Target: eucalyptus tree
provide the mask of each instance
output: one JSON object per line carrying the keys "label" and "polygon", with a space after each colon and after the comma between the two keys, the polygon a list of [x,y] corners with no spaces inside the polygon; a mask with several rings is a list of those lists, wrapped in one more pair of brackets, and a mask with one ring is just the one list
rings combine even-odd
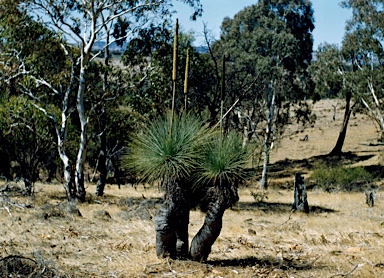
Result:
{"label": "eucalyptus tree", "polygon": [[[136,70],[130,71],[131,78],[136,81],[138,85],[126,90],[125,99],[126,103],[145,117],[151,119],[156,116],[164,114],[171,107],[172,95],[172,89],[169,78],[173,65],[173,47],[174,39],[171,38],[172,32],[165,26],[155,26],[146,30],[142,30],[136,38],[128,42],[127,49],[124,53],[122,59],[125,65]],[[193,45],[194,38],[193,34],[187,33],[179,32],[178,37],[178,45],[177,56],[178,58],[176,80],[177,84],[183,84],[185,77],[185,72],[187,51],[189,51],[190,64],[189,68],[188,87],[188,111],[192,111],[200,115],[207,109],[207,103],[204,98],[210,93],[206,90],[211,84],[210,76],[212,68],[208,66],[207,60],[203,54],[199,53]],[[176,86],[175,105],[177,111],[182,111],[184,106],[184,98],[183,85]]]}
{"label": "eucalyptus tree", "polygon": [[359,94],[357,92],[353,69],[354,67],[352,63],[347,58],[342,48],[336,45],[324,44],[319,46],[318,50],[315,53],[316,58],[310,67],[310,72],[315,85],[315,93],[321,98],[345,98],[345,108],[343,121],[338,138],[334,147],[331,151],[329,155],[340,155],[345,141],[347,130],[350,117],[355,108],[360,102]]}
{"label": "eucalyptus tree", "polygon": [[[134,37],[137,31],[152,23],[167,22],[171,12],[171,1],[164,0],[160,1],[123,1],[113,0],[107,1],[53,0],[25,0],[13,4],[20,10],[24,11],[35,20],[59,36],[62,49],[66,56],[66,61],[71,66],[65,81],[69,84],[63,93],[61,88],[39,77],[37,72],[32,77],[29,70],[23,70],[20,74],[29,75],[31,81],[37,85],[46,87],[54,94],[62,98],[61,119],[61,136],[58,136],[59,146],[65,146],[65,138],[66,123],[71,113],[76,109],[79,122],[79,140],[74,170],[74,187],[72,187],[71,163],[67,156],[60,154],[64,165],[64,175],[69,198],[84,201],[85,196],[84,177],[84,166],[88,141],[88,125],[95,113],[97,105],[87,105],[88,87],[89,81],[87,76],[90,64],[96,59],[101,52],[93,53],[93,47],[97,41],[109,41],[105,46],[106,48],[114,42]],[[54,121],[55,117],[41,101],[41,97],[37,92],[29,90],[28,94],[42,112]],[[198,0],[182,1],[196,8],[194,17],[202,11]],[[116,26],[120,26],[112,33],[116,36],[109,40],[110,32]],[[104,92],[102,99],[108,98],[108,93]],[[77,51],[72,51],[74,46]],[[122,25],[122,21],[128,23]],[[19,62],[23,62],[22,58]]]}
{"label": "eucalyptus tree", "polygon": [[[35,102],[28,102],[40,110],[40,104],[47,103],[43,112],[47,112],[45,116],[53,120],[54,128],[57,138],[56,145],[60,156],[64,161],[68,160],[67,146],[64,141],[67,133],[66,128],[68,119],[70,112],[67,108],[69,102],[64,100],[65,90],[71,91],[71,84],[67,78],[67,74],[70,70],[70,66],[66,61],[65,53],[60,46],[60,42],[54,32],[50,31],[43,25],[35,21],[26,14],[25,10],[19,8],[20,1],[16,1],[2,0],[0,7],[0,25],[1,39],[0,43],[1,51],[1,61],[0,66],[2,74],[0,79],[2,88],[6,93],[7,96],[16,96],[21,94],[25,94],[34,97],[35,93],[39,93],[40,98]],[[62,107],[62,113],[57,113],[56,106]],[[53,90],[53,88],[59,88],[59,90]],[[56,94],[57,98],[51,96]],[[22,124],[24,120],[20,117]],[[33,115],[37,117],[37,114],[33,113]],[[50,84],[46,83],[49,79]]]}
{"label": "eucalyptus tree", "polygon": [[9,99],[0,105],[0,117],[1,137],[2,150],[5,154],[1,158],[11,162],[10,167],[10,174],[24,182],[26,195],[32,195],[34,191],[34,184],[40,177],[40,173],[51,163],[54,158],[50,155],[54,150],[54,146],[50,135],[53,131],[53,126],[49,119],[45,117],[30,105],[27,99],[23,96],[11,96]]}
{"label": "eucalyptus tree", "polygon": [[222,24],[222,32],[220,41],[214,46],[219,56],[226,56],[226,87],[225,102],[227,107],[237,102],[232,118],[226,122],[234,127],[244,129],[247,136],[257,138],[263,147],[263,169],[259,187],[267,189],[267,169],[269,161],[269,155],[275,143],[284,131],[284,127],[290,120],[291,105],[298,101],[297,115],[305,111],[310,112],[307,105],[301,101],[310,96],[311,84],[307,70],[312,58],[312,31],[314,27],[313,9],[310,1],[306,0],[260,0],[257,4],[247,7],[235,15],[233,19],[225,18]]}
{"label": "eucalyptus tree", "polygon": [[383,92],[384,62],[384,19],[383,15],[384,3],[382,0],[347,0],[342,2],[342,6],[346,8],[352,9],[352,18],[347,22],[346,31],[343,41],[343,50],[346,54],[347,58],[354,67],[354,73],[355,87],[368,113],[377,124],[380,130],[380,140],[383,140],[384,132],[384,119],[382,103],[384,96]]}

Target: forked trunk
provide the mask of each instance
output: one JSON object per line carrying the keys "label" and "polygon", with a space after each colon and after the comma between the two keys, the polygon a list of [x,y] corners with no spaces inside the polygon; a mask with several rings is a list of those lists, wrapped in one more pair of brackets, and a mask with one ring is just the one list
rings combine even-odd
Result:
{"label": "forked trunk", "polygon": [[224,203],[218,200],[211,204],[208,208],[204,222],[202,227],[192,240],[191,245],[190,254],[192,259],[199,262],[206,261],[211,251],[212,246],[220,234],[222,227],[222,220],[226,207]]}
{"label": "forked trunk", "polygon": [[190,204],[189,206],[188,191],[180,185],[180,181],[176,181],[173,179],[165,179],[164,183],[165,187],[165,191],[164,202],[159,211],[155,219],[156,241],[156,250],[157,256],[162,258],[169,257],[173,259],[177,257],[182,258],[186,258],[188,255],[188,234],[189,214]]}

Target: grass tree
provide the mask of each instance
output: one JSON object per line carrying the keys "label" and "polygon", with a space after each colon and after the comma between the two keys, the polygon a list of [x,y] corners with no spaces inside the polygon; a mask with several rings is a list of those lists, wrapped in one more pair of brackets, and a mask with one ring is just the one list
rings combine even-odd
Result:
{"label": "grass tree", "polygon": [[159,257],[169,257],[173,258],[178,257],[185,258],[188,254],[188,231],[190,204],[190,195],[191,191],[190,178],[195,171],[201,158],[203,146],[208,140],[210,133],[207,127],[202,124],[200,120],[190,115],[172,116],[173,113],[168,113],[167,117],[162,118],[148,125],[145,130],[134,138],[130,147],[130,153],[123,158],[123,164],[133,169],[142,180],[151,183],[159,181],[162,189],[164,190],[164,201],[155,219],[156,239],[156,252]]}
{"label": "grass tree", "polygon": [[207,144],[204,150],[204,155],[195,174],[196,188],[194,196],[199,197],[196,201],[202,210],[206,212],[206,216],[202,227],[194,237],[191,243],[190,255],[193,260],[204,261],[208,258],[212,246],[221,232],[222,224],[222,220],[225,210],[235,204],[238,200],[238,184],[246,179],[249,174],[247,170],[248,163],[251,156],[251,145],[242,146],[242,138],[233,131],[225,135],[218,134]]}
{"label": "grass tree", "polygon": [[[247,166],[251,153],[251,145],[242,146],[242,138],[233,132],[225,135],[213,132],[200,121],[189,114],[175,115],[172,120],[172,112],[168,116],[152,123],[142,132],[135,137],[130,146],[130,153],[125,156],[122,163],[127,167],[133,169],[142,180],[151,183],[160,181],[160,186],[165,191],[163,203],[155,219],[156,241],[156,252],[159,257],[184,258],[189,257],[200,262],[206,260],[211,251],[212,246],[219,235],[222,227],[222,218],[225,210],[238,201],[237,185],[248,176]],[[189,253],[188,233],[189,213],[192,206],[199,206],[206,214],[204,224],[192,241]],[[172,121],[172,134],[169,130]]]}

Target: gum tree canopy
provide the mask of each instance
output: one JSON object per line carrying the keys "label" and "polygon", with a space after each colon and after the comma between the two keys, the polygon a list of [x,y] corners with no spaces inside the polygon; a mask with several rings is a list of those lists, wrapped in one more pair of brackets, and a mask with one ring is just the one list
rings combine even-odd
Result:
{"label": "gum tree canopy", "polygon": [[347,8],[352,10],[352,18],[347,22],[346,31],[343,41],[343,52],[345,53],[346,59],[353,67],[354,94],[359,97],[368,114],[376,123],[381,132],[378,140],[384,141],[384,113],[382,105],[384,97],[383,91],[384,85],[383,81],[384,73],[384,18],[383,14],[384,8],[384,0],[346,0],[341,2],[343,8]]}
{"label": "gum tree canopy", "polygon": [[[274,143],[282,133],[284,125],[288,123],[291,105],[305,99],[311,90],[307,69],[311,62],[313,41],[312,34],[314,27],[313,9],[310,0],[261,0],[256,4],[248,7],[236,14],[233,19],[226,18],[222,24],[222,35],[217,47],[223,55],[227,56],[227,66],[226,83],[227,99],[234,103],[237,98],[241,100],[235,110],[237,119],[232,119],[239,129],[244,129],[249,138],[257,138],[263,147],[263,172],[260,184],[261,188],[266,189],[267,185],[267,166],[270,152]],[[302,101],[296,110],[297,121],[308,119],[308,108]],[[263,130],[260,134],[257,130]]]}
{"label": "gum tree canopy", "polygon": [[[29,96],[46,116],[55,121],[58,149],[64,168],[65,187],[69,198],[84,201],[85,197],[84,176],[84,169],[88,140],[88,126],[95,114],[98,105],[87,103],[87,97],[89,93],[88,78],[89,66],[102,51],[96,54],[93,50],[96,42],[104,42],[103,47],[107,47],[117,41],[122,41],[133,38],[139,30],[147,27],[151,24],[168,24],[172,10],[172,0],[138,0],[132,1],[110,0],[93,0],[89,1],[75,0],[26,0],[17,2],[19,10],[25,11],[29,16],[57,34],[60,38],[62,47],[68,61],[71,65],[71,71],[66,77],[67,88],[60,85],[56,85],[40,77],[38,72],[34,72],[33,76],[29,76],[30,80],[36,84],[36,89],[27,91]],[[74,168],[65,150],[68,118],[76,110],[79,121],[79,138]],[[61,102],[59,115],[53,112],[46,103],[41,102],[43,90],[38,89],[42,87],[49,89]],[[199,0],[184,0],[182,2],[194,8],[193,18],[200,14],[202,10]],[[18,67],[24,70],[18,74],[27,76],[33,73],[23,66],[23,57],[17,57],[22,66]],[[105,95],[100,98],[105,101],[109,96]],[[3,0],[9,4],[13,1]]]}

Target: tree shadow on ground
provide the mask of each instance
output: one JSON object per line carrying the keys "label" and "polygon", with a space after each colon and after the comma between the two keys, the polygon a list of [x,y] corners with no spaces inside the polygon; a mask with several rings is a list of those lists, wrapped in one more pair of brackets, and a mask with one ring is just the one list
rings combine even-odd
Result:
{"label": "tree shadow on ground", "polygon": [[384,177],[384,166],[380,165],[371,165],[367,166],[364,166],[364,169],[368,172],[375,178],[379,179],[383,179]]}
{"label": "tree shadow on ground", "polygon": [[[246,211],[257,210],[262,211],[266,213],[290,213],[292,210],[292,204],[272,202],[267,202],[261,201],[263,202],[238,202],[232,209],[232,210],[239,211],[245,210]],[[316,214],[317,213],[334,213],[338,211],[335,211],[335,210],[319,206],[310,206],[310,213]]]}
{"label": "tree shadow on ground", "polygon": [[307,159],[295,160],[287,159],[276,162],[270,166],[269,171],[271,177],[276,178],[292,178],[296,172],[300,172],[304,174],[308,172],[321,165],[326,165],[330,167],[348,165],[363,161],[370,159],[376,155],[371,154],[363,155],[358,155],[351,152],[347,152],[337,156],[333,156],[325,155],[315,156]]}
{"label": "tree shadow on ground", "polygon": [[285,270],[308,270],[321,267],[317,263],[316,268],[314,265],[316,261],[313,257],[303,258],[297,259],[289,257],[278,258],[276,257],[266,256],[262,258],[252,257],[248,257],[236,259],[230,259],[214,260],[208,261],[208,264],[218,267],[238,267],[245,268],[252,267],[269,268],[272,270],[276,269]]}

